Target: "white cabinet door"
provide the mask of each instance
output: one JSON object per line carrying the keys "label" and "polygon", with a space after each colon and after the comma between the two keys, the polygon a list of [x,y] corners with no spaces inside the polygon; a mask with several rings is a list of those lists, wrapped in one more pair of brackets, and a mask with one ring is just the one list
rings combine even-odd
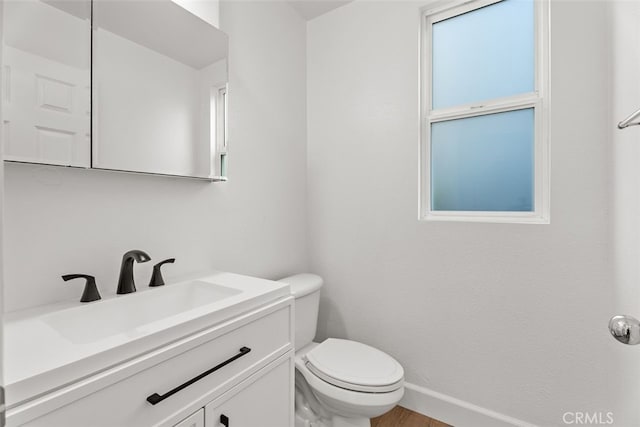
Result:
{"label": "white cabinet door", "polygon": [[220,398],[205,407],[205,427],[293,427],[293,362],[291,357],[280,362],[276,361],[243,382]]}
{"label": "white cabinet door", "polygon": [[173,427],[204,427],[204,418],[205,414],[204,411],[204,407],[193,414],[177,424]]}

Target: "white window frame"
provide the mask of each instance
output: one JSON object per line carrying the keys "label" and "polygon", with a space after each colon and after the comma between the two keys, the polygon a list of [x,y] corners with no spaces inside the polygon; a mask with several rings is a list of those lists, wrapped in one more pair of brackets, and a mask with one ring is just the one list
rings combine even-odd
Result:
{"label": "white window frame", "polygon": [[213,88],[213,94],[215,105],[215,111],[212,118],[215,122],[215,152],[213,158],[213,169],[218,177],[226,177],[226,170],[223,170],[223,162],[228,162],[228,95],[228,84]]}
{"label": "white window frame", "polygon": [[[533,92],[448,108],[432,110],[431,83],[432,79],[431,56],[432,25],[437,22],[494,4],[505,0],[470,0],[465,1],[451,1],[424,8],[421,12],[421,53],[420,92],[421,106],[420,171],[419,194],[420,200],[419,219],[429,221],[455,221],[546,224],[550,223],[550,200],[549,93],[549,0],[535,0],[534,26],[535,48],[535,84]],[[531,108],[534,108],[534,212],[456,211],[435,211],[431,209],[431,158],[431,124],[444,121]]]}

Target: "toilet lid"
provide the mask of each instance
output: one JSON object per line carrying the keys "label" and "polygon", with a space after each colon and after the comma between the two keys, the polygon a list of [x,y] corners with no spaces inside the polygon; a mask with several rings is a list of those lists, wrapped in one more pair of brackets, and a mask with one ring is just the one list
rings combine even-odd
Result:
{"label": "toilet lid", "polygon": [[402,386],[404,373],[402,366],[394,359],[382,351],[355,341],[329,338],[306,354],[307,361],[306,365],[311,372],[325,381],[342,388],[355,391],[374,392],[387,392],[396,390]]}

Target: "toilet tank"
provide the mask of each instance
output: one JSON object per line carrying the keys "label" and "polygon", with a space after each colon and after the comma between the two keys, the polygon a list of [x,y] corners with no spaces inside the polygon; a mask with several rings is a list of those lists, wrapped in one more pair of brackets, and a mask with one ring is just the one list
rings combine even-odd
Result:
{"label": "toilet tank", "polygon": [[295,299],[295,350],[297,351],[312,342],[316,332],[318,313],[320,298],[320,289],[323,284],[323,280],[320,276],[313,274],[298,274],[281,279],[280,281],[289,284],[291,292]]}

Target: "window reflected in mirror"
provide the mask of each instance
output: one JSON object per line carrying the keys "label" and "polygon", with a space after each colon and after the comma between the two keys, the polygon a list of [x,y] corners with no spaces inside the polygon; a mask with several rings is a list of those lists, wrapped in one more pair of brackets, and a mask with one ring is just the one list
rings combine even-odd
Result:
{"label": "window reflected in mirror", "polygon": [[170,0],[142,1],[94,1],[93,66],[94,125],[93,144],[93,166],[99,168],[184,176],[209,177],[222,174],[226,156],[226,131],[224,123],[226,114],[227,54],[227,35]]}

